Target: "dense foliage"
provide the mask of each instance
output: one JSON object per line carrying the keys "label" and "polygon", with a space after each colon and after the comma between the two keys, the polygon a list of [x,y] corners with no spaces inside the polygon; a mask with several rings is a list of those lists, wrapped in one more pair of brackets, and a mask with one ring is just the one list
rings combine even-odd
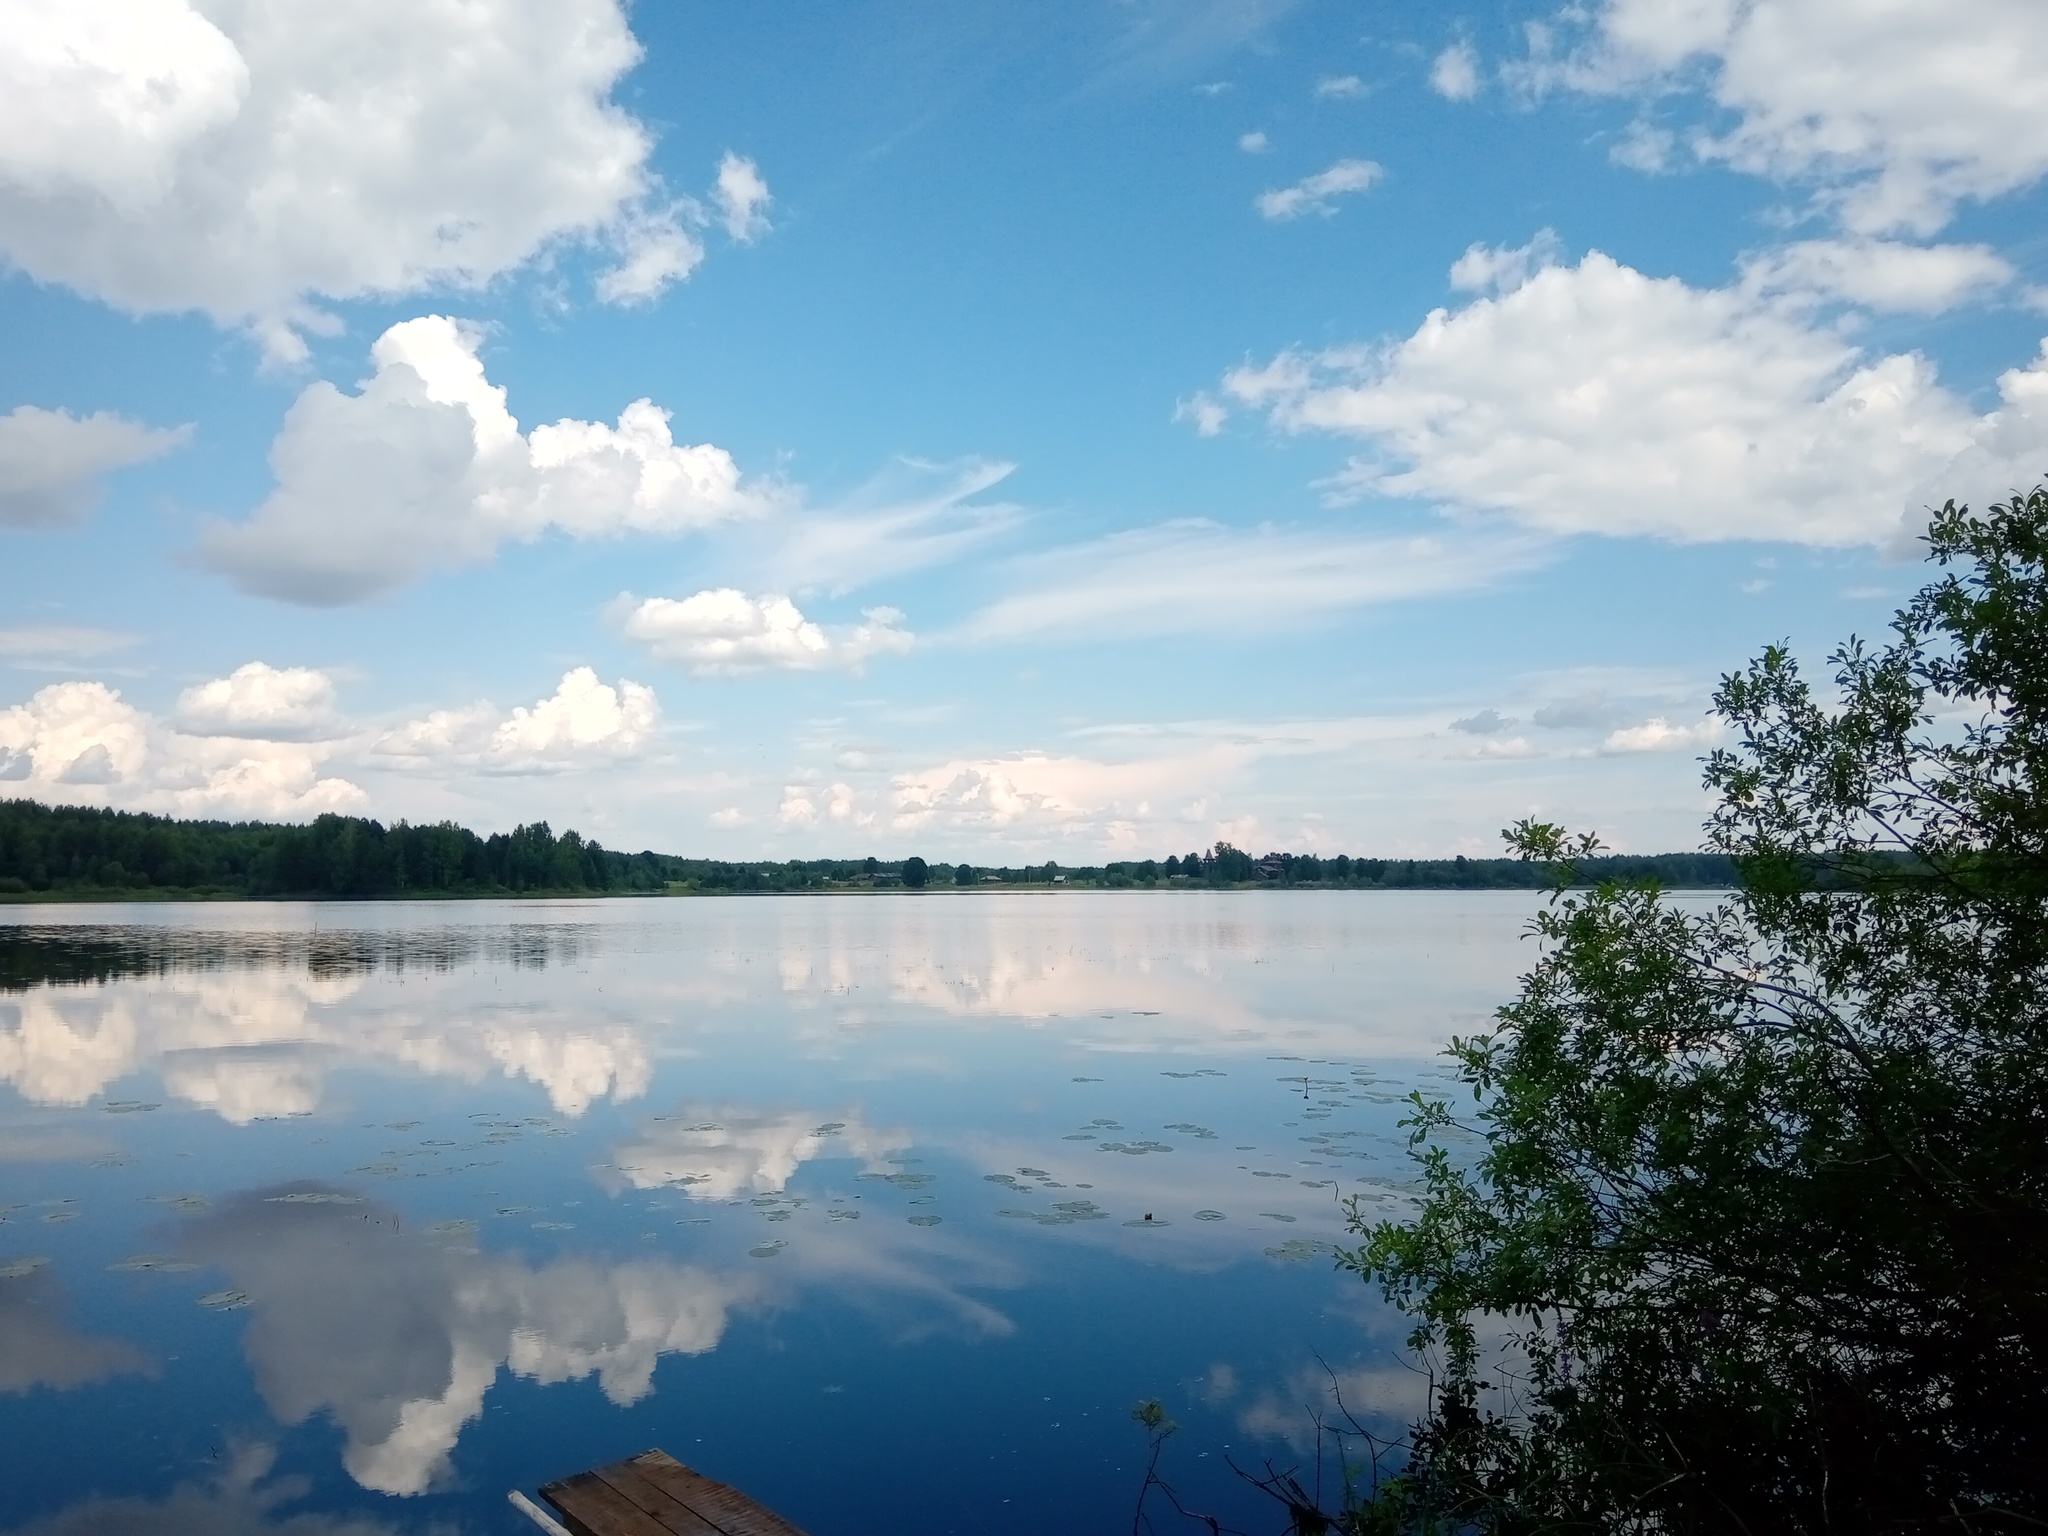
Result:
{"label": "dense foliage", "polygon": [[[1709,758],[1710,845],[1739,862],[1745,887],[1708,914],[1674,908],[1652,886],[1556,895],[1537,925],[1544,955],[1492,1032],[1454,1045],[1484,1150],[1461,1162],[1442,1138],[1460,1111],[1416,1099],[1428,1190],[1417,1220],[1375,1224],[1352,1261],[1413,1317],[1438,1374],[1405,1471],[1342,1519],[1348,1530],[1849,1531],[2039,1529],[2048,1518],[2048,490],[1975,515],[1948,505],[1930,528],[1932,558],[1948,569],[1899,614],[1883,649],[1850,642],[1833,656],[1839,698],[1821,703],[1781,648],[1724,680],[1716,701],[1739,743]],[[1527,822],[1509,835],[1523,856],[1568,870],[1592,843]]]}
{"label": "dense foliage", "polygon": [[[306,825],[179,820],[144,814],[0,799],[0,896],[138,894],[385,897],[538,893],[772,892],[883,884],[925,887],[942,870],[954,886],[1051,883],[1116,887],[1260,882],[1398,888],[1529,887],[1538,883],[1527,864],[1513,859],[1394,861],[1271,854],[1259,862],[1224,843],[1207,855],[1064,870],[1056,864],[1001,868],[929,865],[921,857],[886,864],[871,858],[736,862],[610,850],[569,830],[557,836],[544,821],[485,837],[450,823],[414,826],[327,814]],[[1732,884],[1733,866],[1724,858],[1683,854],[1599,861],[1612,874],[1655,875],[1671,885]]]}

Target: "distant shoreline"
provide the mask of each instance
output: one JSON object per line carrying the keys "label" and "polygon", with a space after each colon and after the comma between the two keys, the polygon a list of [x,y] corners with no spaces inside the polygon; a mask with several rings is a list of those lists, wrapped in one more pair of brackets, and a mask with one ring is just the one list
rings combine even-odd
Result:
{"label": "distant shoreline", "polygon": [[[507,891],[460,891],[375,895],[340,895],[326,892],[249,894],[148,889],[0,893],[0,908],[105,904],[212,905],[231,903],[288,904],[294,903],[443,905],[458,902],[639,901],[790,897],[849,898],[900,896],[963,899],[1005,894],[1064,895],[1070,894],[1167,895],[1342,892],[1360,895],[1396,895],[1423,892],[1523,892],[1538,895],[1549,886],[1450,884],[1377,885],[1253,882],[1229,884],[1191,883],[1117,886],[1089,883],[1019,883],[960,886],[949,884],[910,888],[901,885],[812,887],[799,889],[736,889],[716,887],[670,891],[596,891],[585,889]],[[1671,893],[1729,892],[1733,885],[1663,884],[1660,888]],[[1592,889],[1594,882],[1574,882],[1572,889]]]}
{"label": "distant shoreline", "polygon": [[[1386,858],[1273,851],[1258,857],[1224,842],[1178,855],[1073,866],[1050,860],[1012,865],[930,862],[922,857],[725,860],[609,848],[570,829],[558,834],[544,821],[485,836],[450,822],[425,825],[327,814],[305,823],[195,821],[97,808],[0,799],[0,904],[122,901],[563,899],[568,897],[861,892],[896,889],[932,892],[1239,889],[1546,889],[1553,881],[1549,867],[1509,858]],[[1654,881],[1668,889],[1732,888],[1739,882],[1733,861],[1709,852],[1594,856],[1577,865],[1587,883]]]}

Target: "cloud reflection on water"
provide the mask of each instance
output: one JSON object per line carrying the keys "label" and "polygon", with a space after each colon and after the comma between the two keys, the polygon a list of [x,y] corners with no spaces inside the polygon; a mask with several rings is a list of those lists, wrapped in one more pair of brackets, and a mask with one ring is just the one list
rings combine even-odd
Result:
{"label": "cloud reflection on water", "polygon": [[396,1536],[395,1528],[381,1521],[290,1510],[286,1507],[304,1497],[311,1485],[305,1477],[268,1478],[276,1456],[271,1447],[255,1444],[232,1447],[225,1469],[211,1485],[183,1484],[162,1500],[96,1497],[17,1530],[13,1536]]}
{"label": "cloud reflection on water", "polygon": [[[39,1386],[64,1391],[126,1374],[156,1375],[156,1366],[142,1351],[122,1340],[81,1335],[61,1321],[62,1298],[48,1269],[36,1266],[23,1273],[0,1275],[0,1394],[20,1394]],[[20,1260],[9,1268],[23,1268]]]}
{"label": "cloud reflection on water", "polygon": [[610,1168],[599,1170],[599,1178],[610,1190],[674,1187],[696,1199],[728,1199],[744,1193],[777,1193],[785,1189],[802,1164],[824,1155],[857,1157],[873,1166],[876,1160],[913,1144],[909,1131],[880,1132],[865,1125],[854,1110],[837,1119],[798,1112],[764,1112],[729,1104],[685,1106],[672,1115],[652,1117],[634,1138],[616,1147]]}
{"label": "cloud reflection on water", "polygon": [[[444,1247],[402,1228],[397,1213],[338,1191],[302,1185],[237,1195],[184,1227],[181,1252],[218,1270],[251,1300],[244,1347],[266,1404],[285,1425],[328,1412],[347,1436],[343,1462],[358,1484],[389,1494],[423,1493],[441,1476],[464,1425],[476,1418],[501,1368],[544,1385],[595,1376],[609,1401],[627,1406],[649,1393],[657,1360],[666,1353],[700,1354],[717,1347],[732,1311],[759,1299],[754,1278],[655,1260],[621,1263],[570,1257],[535,1268],[519,1258]],[[332,1200],[285,1199],[289,1195],[332,1195]]]}
{"label": "cloud reflection on water", "polygon": [[[292,934],[185,933],[177,945],[122,945],[122,927],[94,927],[92,964],[67,962],[41,927],[35,945],[8,940],[51,974],[109,978],[102,986],[31,986],[0,997],[0,1076],[34,1104],[81,1105],[137,1072],[159,1071],[167,1094],[236,1123],[318,1110],[329,1075],[352,1066],[478,1082],[522,1078],[540,1085],[556,1113],[577,1117],[599,1100],[632,1101],[648,1091],[657,1057],[698,1052],[734,1037],[828,1062],[865,1052],[872,1070],[960,1071],[959,1051],[1009,1025],[1056,1033],[1061,1046],[1095,1053],[1249,1054],[1261,1049],[1424,1056],[1508,995],[1526,952],[1513,943],[1533,900],[1524,893],[1421,893],[1395,903],[1370,893],[1076,893],[1059,897],[939,894],[928,899],[877,897],[579,904],[554,939],[546,922],[443,932],[361,930],[294,940]],[[342,908],[359,925],[398,909]]]}

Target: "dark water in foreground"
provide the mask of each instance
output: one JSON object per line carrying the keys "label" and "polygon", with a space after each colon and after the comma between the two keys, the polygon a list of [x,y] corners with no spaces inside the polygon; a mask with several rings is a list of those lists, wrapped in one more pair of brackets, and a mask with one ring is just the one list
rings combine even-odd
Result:
{"label": "dark water in foreground", "polygon": [[504,1493],[655,1445],[756,1495],[817,1535],[1127,1531],[1143,1458],[1132,1402],[1158,1395],[1182,1424],[1165,1466],[1188,1500],[1260,1531],[1282,1523],[1223,1463],[1295,1462],[1334,1370],[1359,1415],[1405,1419],[1416,1381],[1394,1352],[1404,1328],[1330,1258],[1346,1193],[1397,1209],[1412,1173],[1396,1123],[1407,1091],[1442,1082],[1433,1051],[1512,993],[1529,893],[1245,893],[822,897],[592,903],[0,908],[0,1530],[376,1536],[399,1532],[531,1533]]}

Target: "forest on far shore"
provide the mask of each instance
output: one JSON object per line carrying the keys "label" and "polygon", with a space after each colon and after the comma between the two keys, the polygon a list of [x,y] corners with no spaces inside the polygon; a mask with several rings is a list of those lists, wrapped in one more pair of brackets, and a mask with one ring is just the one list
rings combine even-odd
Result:
{"label": "forest on far shore", "polygon": [[[1423,889],[1541,888],[1548,879],[1541,868],[1517,859],[1398,859],[1277,853],[1257,857],[1222,842],[1207,851],[1090,866],[1047,863],[1007,866],[867,858],[770,861],[727,861],[610,849],[571,830],[557,834],[543,821],[484,836],[452,823],[415,825],[328,814],[306,824],[182,820],[149,814],[0,800],[0,899],[358,897],[469,897],[514,895],[735,893],[902,887],[921,888],[1038,885],[1103,888],[1278,885],[1291,887]],[[1670,888],[1725,888],[1739,884],[1734,863],[1720,854],[1676,853],[1589,859],[1579,871],[1585,881],[1652,879]]]}

